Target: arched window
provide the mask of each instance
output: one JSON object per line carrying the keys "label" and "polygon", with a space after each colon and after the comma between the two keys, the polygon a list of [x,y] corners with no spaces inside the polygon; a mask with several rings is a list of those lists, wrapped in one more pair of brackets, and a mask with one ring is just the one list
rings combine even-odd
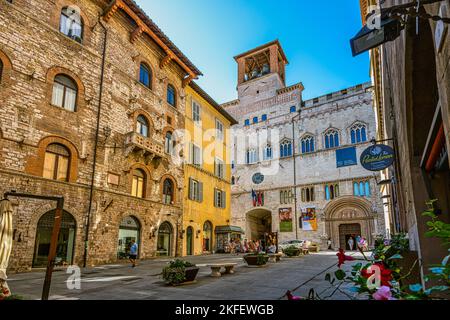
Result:
{"label": "arched window", "polygon": [[257,150],[255,149],[248,149],[246,153],[246,158],[247,164],[252,164],[257,162],[258,160],[257,154]]}
{"label": "arched window", "polygon": [[354,144],[367,141],[367,137],[366,132],[367,130],[365,125],[361,124],[356,124],[350,129],[351,131],[351,143]]}
{"label": "arched window", "polygon": [[76,41],[81,43],[83,36],[83,22],[79,11],[78,11],[73,7],[66,7],[61,10],[60,25],[60,32],[71,38]]}
{"label": "arched window", "polygon": [[325,134],[325,148],[327,149],[332,148],[339,147],[339,132],[333,129],[328,131]]}
{"label": "arched window", "polygon": [[308,136],[303,137],[301,141],[302,149],[302,153],[307,153],[314,152],[315,150],[314,141],[314,137],[308,135]]}
{"label": "arched window", "polygon": [[172,204],[174,200],[174,185],[172,181],[173,180],[166,178],[163,184],[163,203],[166,204]]}
{"label": "arched window", "polygon": [[150,67],[144,63],[141,63],[140,66],[140,82],[147,87],[151,89],[152,83],[152,73]]}
{"label": "arched window", "polygon": [[60,144],[49,144],[45,152],[44,166],[43,175],[44,178],[56,180],[61,181],[68,181],[69,177],[70,150],[64,146]]}
{"label": "arched window", "polygon": [[271,160],[273,157],[272,146],[269,144],[267,144],[264,149],[263,159],[266,160]]}
{"label": "arched window", "polygon": [[172,132],[167,132],[165,138],[165,152],[168,154],[172,154],[173,150],[174,150],[175,142],[173,139],[173,135]]}
{"label": "arched window", "polygon": [[[58,265],[71,265],[73,261],[76,237],[76,222],[74,218],[70,213],[63,211],[62,216],[57,246],[55,262]],[[32,265],[34,268],[39,267],[43,267],[47,265],[51,239],[55,217],[55,210],[46,213],[39,219],[36,230],[36,236],[33,263]]]}
{"label": "arched window", "polygon": [[285,141],[280,144],[280,157],[283,158],[292,156],[292,142],[288,141]]}
{"label": "arched window", "polygon": [[370,182],[368,181],[359,181],[354,182],[354,188],[353,186],[354,192],[354,196],[369,197],[370,197],[371,193],[370,186]]}
{"label": "arched window", "polygon": [[158,232],[157,248],[157,252],[159,256],[170,256],[171,254],[172,239],[173,229],[170,223],[166,222],[163,222],[160,226]]}
{"label": "arched window", "polygon": [[143,115],[139,115],[137,118],[136,128],[136,132],[145,137],[149,137],[149,125],[148,121]]}
{"label": "arched window", "polygon": [[134,240],[138,245],[138,251],[139,249],[141,229],[141,225],[137,218],[133,216],[125,216],[121,221],[119,227],[118,251],[117,251],[119,259],[126,259],[129,257],[131,245],[131,241]]}
{"label": "arched window", "polygon": [[176,92],[175,88],[171,85],[169,84],[167,87],[167,101],[171,106],[176,107]]}
{"label": "arched window", "polygon": [[132,182],[132,190],[131,192],[132,196],[139,198],[144,198],[145,194],[145,186],[146,176],[143,170],[139,169],[135,169],[133,173]]}
{"label": "arched window", "polygon": [[76,106],[78,89],[77,85],[74,80],[69,77],[65,75],[60,74],[55,77],[53,86],[52,103],[55,106],[63,108],[70,111],[76,111]]}

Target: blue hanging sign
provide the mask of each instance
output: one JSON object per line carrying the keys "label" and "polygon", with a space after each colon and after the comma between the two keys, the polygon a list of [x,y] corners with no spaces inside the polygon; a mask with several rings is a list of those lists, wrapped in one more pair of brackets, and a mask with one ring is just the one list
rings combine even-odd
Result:
{"label": "blue hanging sign", "polygon": [[374,145],[368,148],[361,154],[360,161],[362,166],[366,169],[370,171],[378,171],[383,170],[387,168],[393,164],[394,160],[394,150],[390,146],[378,144],[379,145]]}
{"label": "blue hanging sign", "polygon": [[349,148],[340,149],[336,150],[336,154],[337,168],[349,166],[357,165],[356,147],[351,147]]}

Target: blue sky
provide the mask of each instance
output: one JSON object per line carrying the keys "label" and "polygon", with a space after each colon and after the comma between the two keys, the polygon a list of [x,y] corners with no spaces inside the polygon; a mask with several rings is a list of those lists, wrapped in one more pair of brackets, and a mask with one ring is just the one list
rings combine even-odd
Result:
{"label": "blue sky", "polygon": [[197,82],[220,104],[236,98],[237,65],[232,57],[238,54],[275,39],[279,39],[290,63],[286,68],[288,86],[302,81],[305,87],[304,99],[312,98],[364,82],[369,80],[369,58],[368,53],[352,58],[349,41],[361,28],[359,0],[331,1],[297,0],[142,0],[136,1],[163,31],[204,74]]}

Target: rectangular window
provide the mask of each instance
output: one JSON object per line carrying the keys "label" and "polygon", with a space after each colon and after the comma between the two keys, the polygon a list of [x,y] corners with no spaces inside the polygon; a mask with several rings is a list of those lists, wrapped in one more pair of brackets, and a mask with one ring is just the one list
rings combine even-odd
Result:
{"label": "rectangular window", "polygon": [[267,121],[267,114],[263,114],[262,117],[262,121]]}
{"label": "rectangular window", "polygon": [[254,117],[253,119],[253,123],[256,124],[258,123],[258,117]]}
{"label": "rectangular window", "polygon": [[249,126],[250,125],[250,121],[251,120],[247,119],[245,121],[245,126]]}
{"label": "rectangular window", "polygon": [[214,189],[214,206],[218,208],[225,208],[226,206],[226,194],[225,192],[218,189]]}
{"label": "rectangular window", "polygon": [[43,177],[49,179],[54,179],[54,175],[56,162],[56,155],[52,153],[48,153],[48,151],[45,155]]}
{"label": "rectangular window", "polygon": [[144,181],[143,177],[135,176],[133,176],[132,187],[132,196],[140,198],[143,198],[143,193]]}
{"label": "rectangular window", "polygon": [[60,107],[63,107],[64,87],[64,86],[60,84],[55,82],[53,86],[52,105]]}
{"label": "rectangular window", "polygon": [[215,175],[223,179],[224,177],[224,164],[222,160],[217,158],[215,160]]}
{"label": "rectangular window", "polygon": [[201,106],[197,102],[193,100],[192,103],[192,118],[194,122],[200,122],[201,120]]}
{"label": "rectangular window", "polygon": [[216,120],[216,138],[219,140],[223,140],[224,138],[224,126],[222,122],[217,119]]}
{"label": "rectangular window", "polygon": [[200,182],[191,178],[189,180],[189,199],[193,201],[202,202],[203,200],[203,183]]}
{"label": "rectangular window", "polygon": [[190,153],[190,163],[194,165],[199,166],[201,167],[202,165],[201,148],[196,145],[192,143],[191,142]]}
{"label": "rectangular window", "polygon": [[290,113],[295,113],[296,111],[296,106],[291,106],[290,109]]}

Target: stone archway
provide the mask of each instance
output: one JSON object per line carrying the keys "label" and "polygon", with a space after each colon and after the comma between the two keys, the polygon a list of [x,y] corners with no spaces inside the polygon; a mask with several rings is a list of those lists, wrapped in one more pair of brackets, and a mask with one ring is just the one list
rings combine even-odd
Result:
{"label": "stone archway", "polygon": [[272,212],[266,209],[258,208],[247,212],[246,217],[246,236],[248,240],[252,240],[254,241],[264,239],[264,234],[272,232]]}
{"label": "stone archway", "polygon": [[372,235],[376,233],[376,226],[375,217],[371,211],[371,203],[365,199],[354,197],[342,197],[329,203],[324,210],[325,214],[326,232],[332,242],[332,248],[336,250],[345,245],[350,236],[354,237],[359,236],[363,237],[368,241],[369,247],[372,247],[374,243],[374,236]]}

